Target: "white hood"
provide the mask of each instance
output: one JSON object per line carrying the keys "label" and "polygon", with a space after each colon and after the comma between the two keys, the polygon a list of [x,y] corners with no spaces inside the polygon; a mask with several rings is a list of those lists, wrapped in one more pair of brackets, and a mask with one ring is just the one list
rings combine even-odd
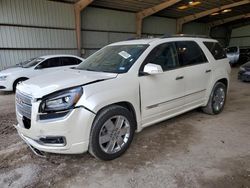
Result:
{"label": "white hood", "polygon": [[24,93],[25,93],[34,97],[35,98],[40,98],[53,92],[71,87],[83,85],[92,82],[105,79],[115,78],[118,74],[112,73],[94,72],[90,71],[86,71],[74,69],[64,69],[66,70],[61,70],[35,77],[22,83],[18,85],[17,89]]}
{"label": "white hood", "polygon": [[13,68],[8,68],[4,70],[0,71],[0,75],[7,75],[19,72],[24,71],[24,68],[20,67],[11,67]]}

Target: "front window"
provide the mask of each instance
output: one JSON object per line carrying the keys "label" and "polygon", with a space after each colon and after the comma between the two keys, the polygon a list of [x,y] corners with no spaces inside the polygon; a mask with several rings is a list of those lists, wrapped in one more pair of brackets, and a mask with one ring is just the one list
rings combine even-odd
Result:
{"label": "front window", "polygon": [[36,65],[45,59],[42,58],[37,58],[33,60],[22,65],[23,68],[28,68],[32,67]]}
{"label": "front window", "polygon": [[91,71],[101,72],[120,73],[124,73],[128,71],[135,62],[145,50],[148,46],[149,45],[118,45],[116,46],[108,46],[103,48],[92,55],[77,67],[77,69]]}

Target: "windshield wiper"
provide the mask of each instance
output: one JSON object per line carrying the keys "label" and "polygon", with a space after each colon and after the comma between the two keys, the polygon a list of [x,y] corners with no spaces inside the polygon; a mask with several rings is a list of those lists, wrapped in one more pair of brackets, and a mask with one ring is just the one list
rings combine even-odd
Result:
{"label": "windshield wiper", "polygon": [[98,71],[88,68],[86,69],[84,69],[84,70],[97,72]]}

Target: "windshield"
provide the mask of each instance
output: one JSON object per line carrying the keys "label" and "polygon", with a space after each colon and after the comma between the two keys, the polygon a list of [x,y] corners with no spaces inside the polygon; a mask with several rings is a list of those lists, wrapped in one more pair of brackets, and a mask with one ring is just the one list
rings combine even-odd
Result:
{"label": "windshield", "polygon": [[32,67],[36,65],[45,59],[41,58],[37,58],[35,59],[34,59],[31,61],[24,64],[22,64],[23,69],[24,68],[28,68]]}
{"label": "windshield", "polygon": [[145,50],[148,46],[149,45],[119,45],[115,46],[108,46],[103,48],[92,55],[88,58],[75,69],[78,69],[91,71],[102,72],[119,73],[123,73],[127,72],[130,68]]}

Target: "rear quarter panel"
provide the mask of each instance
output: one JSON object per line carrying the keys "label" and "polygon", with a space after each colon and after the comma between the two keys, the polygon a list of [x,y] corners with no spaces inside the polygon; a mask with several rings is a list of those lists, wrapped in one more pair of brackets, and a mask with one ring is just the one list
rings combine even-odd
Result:
{"label": "rear quarter panel", "polygon": [[[206,101],[204,105],[204,106],[206,105],[208,101],[213,88],[213,87],[217,81],[221,79],[226,78],[228,82],[228,89],[229,87],[230,77],[231,69],[230,65],[229,60],[228,58],[220,59],[221,60],[216,60],[208,49],[204,44],[203,42],[207,41],[208,40],[203,40],[205,41],[200,41],[200,45],[206,56],[210,64],[212,72],[211,73],[211,79],[208,85],[206,95]],[[214,40],[210,40],[212,41],[208,41],[209,42],[218,42]]]}

